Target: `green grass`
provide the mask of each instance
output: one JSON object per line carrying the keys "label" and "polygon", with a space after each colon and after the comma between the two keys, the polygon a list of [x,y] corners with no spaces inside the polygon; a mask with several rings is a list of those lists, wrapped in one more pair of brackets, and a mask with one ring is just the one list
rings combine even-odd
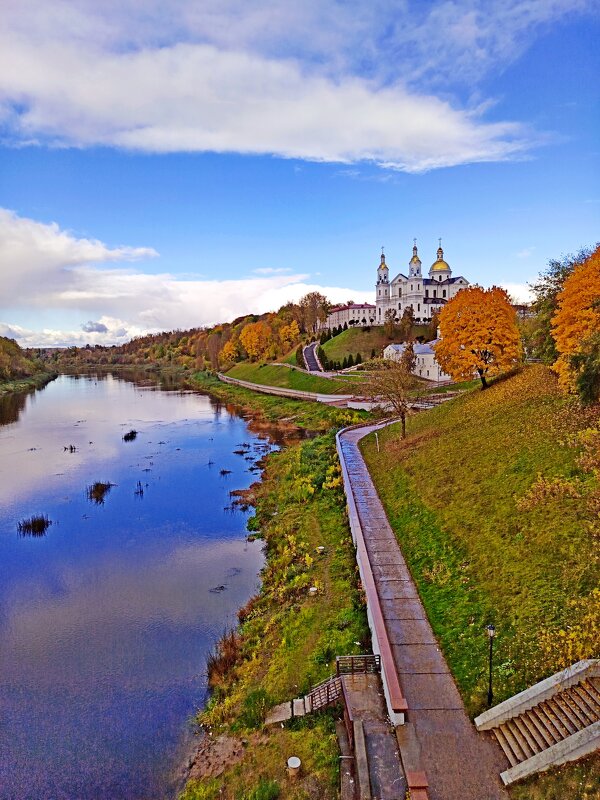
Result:
{"label": "green grass", "polygon": [[[299,696],[332,673],[336,654],[366,652],[370,645],[365,611],[357,584],[353,548],[347,524],[340,471],[336,455],[334,431],[326,433],[269,456],[262,483],[255,485],[256,514],[248,527],[259,531],[266,543],[267,560],[260,594],[244,609],[240,630],[243,656],[226,683],[212,697],[201,719],[203,724],[227,729],[252,741],[241,764],[230,768],[216,782],[189,783],[182,798],[189,800],[213,796],[233,800],[248,797],[277,781],[283,798],[298,800],[311,796],[332,800],[337,797],[339,755],[332,714],[321,714],[293,721],[283,729],[275,725],[255,739],[265,698],[273,704]],[[302,780],[290,784],[285,771],[286,759],[293,754],[299,756],[310,779],[313,794],[307,795]],[[320,590],[316,598],[308,595],[310,585]],[[318,546],[325,546],[324,556],[317,553]]]}
{"label": "green grass", "polygon": [[[326,355],[329,360],[342,362],[344,358],[350,355],[354,357],[359,352],[364,362],[370,358],[372,350],[375,349],[377,357],[381,357],[383,349],[392,342],[398,341],[396,337],[390,338],[386,336],[383,326],[372,326],[369,331],[365,331],[361,328],[349,328],[326,342],[323,346]],[[414,325],[411,336],[425,335],[426,326]]]}
{"label": "green grass", "polygon": [[326,394],[342,394],[347,393],[347,389],[338,379],[330,379],[312,375],[286,367],[266,364],[254,364],[243,362],[233,366],[227,373],[228,376],[242,380],[250,381],[258,384]]}
{"label": "green grass", "polygon": [[372,349],[376,350],[377,356],[381,356],[383,348],[393,341],[385,335],[383,327],[371,327],[369,331],[364,331],[359,328],[350,328],[329,340],[322,346],[328,360],[342,362],[344,358],[352,354],[353,358],[360,352],[363,362],[370,358]]}
{"label": "green grass", "polygon": [[384,452],[378,456],[372,440],[363,442],[364,453],[382,499],[409,562],[429,616],[471,713],[483,709],[486,684],[486,645],[483,626],[492,621],[498,629],[496,644],[495,694],[497,702],[549,674],[554,655],[540,650],[539,629],[557,630],[574,624],[578,609],[568,602],[587,597],[599,579],[597,547],[584,522],[583,501],[564,499],[545,502],[529,510],[519,510],[517,503],[530,489],[539,475],[569,478],[578,473],[575,433],[589,425],[592,418],[579,410],[574,401],[560,394],[550,370],[536,365],[483,391],[476,390],[409,420],[409,438],[403,443],[396,425],[378,435]]}
{"label": "green grass", "polygon": [[53,380],[57,377],[57,373],[49,372],[39,372],[29,377],[0,382],[0,395],[24,392],[41,388]]}

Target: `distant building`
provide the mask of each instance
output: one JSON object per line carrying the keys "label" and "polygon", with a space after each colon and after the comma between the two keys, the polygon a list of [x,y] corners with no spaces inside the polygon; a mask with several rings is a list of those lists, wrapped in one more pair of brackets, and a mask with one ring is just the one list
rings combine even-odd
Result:
{"label": "distant building", "polygon": [[368,303],[350,304],[333,307],[329,312],[326,323],[323,327],[333,328],[342,326],[346,323],[350,326],[367,326],[375,324],[376,313],[376,306]]}
{"label": "distant building", "polygon": [[[413,344],[416,361],[413,374],[432,381],[452,381],[451,376],[442,371],[435,357],[434,346],[439,340],[437,339],[431,342],[423,344],[415,343]],[[399,361],[408,345],[404,344],[391,344],[386,347],[383,352],[383,358],[392,360]]]}
{"label": "distant building", "polygon": [[377,270],[376,295],[376,312],[374,325],[383,325],[385,321],[385,313],[391,308],[398,320],[406,309],[412,307],[416,322],[426,322],[462,289],[470,284],[463,276],[452,277],[452,270],[445,260],[441,242],[437,252],[437,257],[429,269],[429,277],[423,277],[421,269],[421,265],[415,240],[412,257],[408,264],[408,276],[400,273],[390,281],[389,270],[382,251],[380,264]]}

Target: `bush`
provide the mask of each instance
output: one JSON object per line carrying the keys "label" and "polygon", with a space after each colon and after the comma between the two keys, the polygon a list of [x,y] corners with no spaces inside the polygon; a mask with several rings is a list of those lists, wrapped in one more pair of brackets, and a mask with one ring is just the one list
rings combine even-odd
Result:
{"label": "bush", "polygon": [[306,365],[304,360],[303,351],[303,346],[301,343],[296,350],[296,355],[295,355],[297,364],[301,369],[306,369]]}

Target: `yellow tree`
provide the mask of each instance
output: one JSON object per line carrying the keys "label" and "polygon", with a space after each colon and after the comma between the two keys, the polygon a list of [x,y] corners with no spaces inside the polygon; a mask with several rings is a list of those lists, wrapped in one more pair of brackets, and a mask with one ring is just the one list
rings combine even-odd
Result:
{"label": "yellow tree", "polygon": [[288,325],[283,325],[279,331],[279,337],[284,348],[289,349],[298,339],[300,335],[300,331],[299,326],[296,320],[294,320]]}
{"label": "yellow tree", "polygon": [[219,354],[219,359],[222,363],[227,364],[233,364],[236,360],[238,356],[238,349],[235,343],[231,340],[228,340],[225,344]]}
{"label": "yellow tree", "polygon": [[521,357],[521,346],[515,311],[505,290],[495,286],[487,291],[477,285],[462,290],[444,306],[440,314],[439,325],[441,337],[435,348],[436,358],[441,368],[456,380],[468,380],[479,374],[483,390],[487,387],[487,378],[500,373],[515,366]]}
{"label": "yellow tree", "polygon": [[242,330],[239,337],[241,343],[251,360],[256,360],[267,350],[272,331],[269,325],[259,321],[259,322],[247,324]]}
{"label": "yellow tree", "polygon": [[558,374],[560,383],[567,390],[575,389],[579,375],[578,364],[582,363],[581,357],[585,355],[588,345],[600,330],[600,245],[586,260],[576,266],[572,272],[566,279],[557,299],[558,308],[552,319],[552,331],[559,357],[553,366]]}

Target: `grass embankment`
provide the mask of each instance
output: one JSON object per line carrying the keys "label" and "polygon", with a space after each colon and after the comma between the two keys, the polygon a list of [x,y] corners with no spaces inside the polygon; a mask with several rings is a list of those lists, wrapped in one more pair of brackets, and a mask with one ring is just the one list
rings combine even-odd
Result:
{"label": "grass embankment", "polygon": [[[599,599],[598,508],[600,504],[600,435],[597,411],[583,411],[574,400],[561,394],[549,368],[534,366],[492,385],[485,393],[477,390],[409,420],[407,440],[401,441],[398,425],[378,434],[382,452],[378,454],[372,436],[363,442],[363,451],[378,490],[414,576],[429,617],[470,713],[483,711],[487,684],[487,641],[484,625],[494,623],[497,629],[494,663],[494,702],[498,702],[580,658],[599,656]],[[512,791],[515,798],[588,797],[576,777],[583,767],[572,767],[555,776],[564,794],[540,794],[536,787],[553,783],[541,777]],[[585,773],[598,792],[600,778],[596,763]]]}
{"label": "grass embankment", "polygon": [[[376,357],[381,357],[384,348],[391,343],[399,341],[396,336],[389,337],[385,334],[383,326],[374,326],[367,330],[360,328],[349,328],[323,344],[323,349],[329,361],[337,361],[342,362],[344,358],[351,355],[355,357],[359,352],[364,362],[369,359],[374,349]],[[414,325],[411,331],[411,338],[427,335],[427,325]]]}
{"label": "grass embankment", "polygon": [[[270,421],[284,418],[309,428],[328,428],[327,432],[268,456],[262,482],[250,488],[256,511],[248,526],[265,538],[267,559],[261,591],[241,612],[235,647],[239,650],[236,665],[219,683],[199,721],[216,733],[223,731],[247,741],[242,761],[228,768],[219,778],[189,782],[182,798],[188,800],[241,800],[275,796],[297,800],[310,797],[332,800],[337,796],[339,754],[331,715],[317,715],[261,731],[265,711],[274,704],[297,697],[332,673],[336,654],[368,651],[369,643],[365,612],[357,586],[354,554],[347,523],[333,429],[359,420],[361,415],[316,404],[268,397],[227,385],[214,383],[203,374],[195,376],[195,384]],[[286,761],[292,754],[302,758],[303,778],[291,783],[286,774]],[[269,782],[279,788],[279,794],[267,794]],[[317,586],[318,596],[309,597],[308,587]],[[325,547],[324,556],[317,553],[319,546]]]}
{"label": "grass embankment", "polygon": [[286,367],[268,364],[255,364],[243,362],[235,365],[226,372],[229,377],[252,382],[257,384],[325,394],[343,394],[348,393],[348,389],[341,380],[324,378]]}
{"label": "grass embankment", "polygon": [[25,392],[41,388],[53,380],[57,377],[57,373],[53,372],[39,372],[27,377],[0,382],[0,396],[5,394],[14,393]]}

